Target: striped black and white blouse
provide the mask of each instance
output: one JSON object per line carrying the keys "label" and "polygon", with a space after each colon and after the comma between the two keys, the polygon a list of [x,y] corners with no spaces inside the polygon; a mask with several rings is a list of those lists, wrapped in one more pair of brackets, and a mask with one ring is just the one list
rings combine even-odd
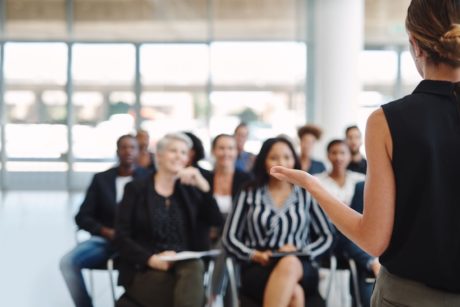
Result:
{"label": "striped black and white blouse", "polygon": [[243,190],[237,198],[237,202],[228,219],[223,233],[223,244],[230,254],[244,261],[250,260],[252,253],[256,250],[277,250],[288,243],[296,246],[297,250],[305,252],[313,259],[327,251],[333,242],[332,227],[324,213],[307,191],[295,185],[285,204],[280,208],[276,207],[267,186],[255,189]]}

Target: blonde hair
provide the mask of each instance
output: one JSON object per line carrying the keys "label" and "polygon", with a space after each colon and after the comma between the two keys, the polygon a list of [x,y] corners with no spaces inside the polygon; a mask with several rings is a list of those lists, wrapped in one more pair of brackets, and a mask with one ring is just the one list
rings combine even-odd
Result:
{"label": "blonde hair", "polygon": [[158,153],[163,151],[171,142],[176,141],[180,141],[186,144],[189,150],[190,149],[191,149],[193,144],[191,140],[186,134],[177,132],[178,133],[169,133],[167,134],[157,142],[156,148],[156,152]]}
{"label": "blonde hair", "polygon": [[421,49],[425,51],[430,59],[435,63],[445,63],[454,67],[460,67],[460,2],[455,0],[412,0],[408,9],[406,21],[406,29],[410,32]]}

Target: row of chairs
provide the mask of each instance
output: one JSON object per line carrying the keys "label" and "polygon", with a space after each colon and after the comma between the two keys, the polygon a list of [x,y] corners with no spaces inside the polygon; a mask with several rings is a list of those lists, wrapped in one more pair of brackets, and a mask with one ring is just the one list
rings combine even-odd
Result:
{"label": "row of chairs", "polygon": [[[239,266],[237,261],[222,252],[218,257],[207,259],[207,270],[204,275],[204,281],[207,307],[212,307],[215,297],[226,295],[225,302],[226,306],[237,307],[257,307],[258,305],[250,299],[240,295]],[[325,307],[333,307],[332,302],[332,289],[338,281],[337,276],[339,271],[344,270],[349,270],[350,274],[350,280],[353,286],[356,307],[362,307],[363,305],[359,291],[359,279],[358,270],[355,261],[351,259],[338,258],[332,254],[322,266],[328,270],[329,275],[326,281],[326,289],[324,294]],[[89,283],[91,295],[94,296],[95,288],[93,273],[94,270],[105,270],[108,274],[110,293],[115,305],[116,298],[116,288],[115,273],[117,260],[117,256],[115,255],[107,261],[106,265],[95,269],[89,270]],[[223,282],[217,289],[215,288],[216,282],[212,280],[216,272],[216,263],[219,268],[222,264],[227,273]],[[342,291],[341,307],[345,305],[344,297],[349,294]],[[311,303],[311,306],[324,306],[319,300],[317,303]],[[365,282],[374,283],[374,278],[368,278]],[[221,276],[221,271],[216,273]]]}

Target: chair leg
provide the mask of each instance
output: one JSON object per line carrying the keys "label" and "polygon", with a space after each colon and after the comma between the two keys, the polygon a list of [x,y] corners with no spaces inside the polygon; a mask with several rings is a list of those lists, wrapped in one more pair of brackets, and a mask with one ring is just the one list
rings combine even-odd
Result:
{"label": "chair leg", "polygon": [[205,273],[204,277],[204,281],[203,281],[205,289],[205,293],[206,301],[209,302],[211,301],[212,293],[212,278],[214,270],[214,266],[215,266],[214,260],[210,260],[208,266],[207,270]]}
{"label": "chair leg", "polygon": [[238,307],[238,291],[236,277],[236,271],[234,266],[233,261],[229,256],[226,260],[226,268],[228,273],[230,290],[231,294],[231,302],[232,307]]}
{"label": "chair leg", "polygon": [[329,279],[326,288],[326,294],[325,292],[326,299],[326,305],[327,307],[331,307],[331,292],[336,273],[337,267],[337,259],[333,254],[330,258]]}
{"label": "chair leg", "polygon": [[89,278],[90,288],[90,292],[91,300],[94,300],[95,295],[95,291],[94,280],[93,272],[90,268],[89,271]]}
{"label": "chair leg", "polygon": [[114,271],[114,264],[113,259],[109,258],[107,262],[107,268],[109,277],[110,287],[112,298],[115,307],[116,300],[115,291],[115,287],[113,275]]}
{"label": "chair leg", "polygon": [[352,282],[354,290],[355,301],[357,307],[362,307],[361,297],[360,294],[359,283],[358,272],[355,261],[353,259],[349,259],[350,274],[350,278]]}

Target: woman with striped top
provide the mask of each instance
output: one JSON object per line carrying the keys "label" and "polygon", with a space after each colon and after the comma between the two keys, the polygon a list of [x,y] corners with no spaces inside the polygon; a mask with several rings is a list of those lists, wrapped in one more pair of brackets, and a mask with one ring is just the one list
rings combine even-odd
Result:
{"label": "woman with striped top", "polygon": [[[300,162],[291,143],[287,139],[279,137],[269,139],[265,141],[257,158],[253,170],[255,181],[240,193],[236,201],[236,205],[228,218],[223,237],[223,242],[228,252],[242,261],[241,274],[242,294],[266,306],[305,306],[305,297],[317,295],[318,277],[318,271],[312,264],[313,259],[327,251],[331,245],[332,239],[331,227],[322,211],[307,191],[285,182],[280,181],[268,175],[270,168],[274,166],[282,166],[296,169],[300,169]],[[281,258],[273,257],[275,252],[301,252],[306,256],[299,257],[292,255],[287,255]]]}

